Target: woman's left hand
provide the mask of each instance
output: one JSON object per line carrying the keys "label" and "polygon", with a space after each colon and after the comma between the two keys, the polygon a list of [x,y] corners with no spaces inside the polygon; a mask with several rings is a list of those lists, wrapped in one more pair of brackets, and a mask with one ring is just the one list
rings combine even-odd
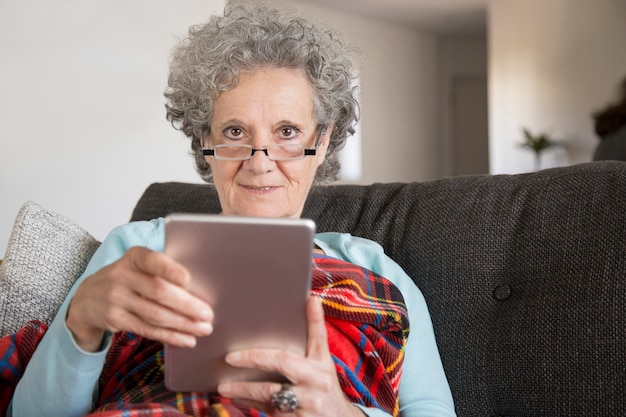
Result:
{"label": "woman's left hand", "polygon": [[299,401],[299,406],[293,413],[283,414],[273,408],[270,401],[272,396],[281,390],[281,384],[273,382],[233,382],[221,384],[217,390],[222,396],[241,400],[273,415],[298,416],[364,416],[360,409],[352,405],[344,395],[339,383],[334,364],[329,351],[323,310],[320,298],[311,296],[307,304],[308,337],[306,357],[287,351],[264,349],[252,349],[228,354],[226,359],[229,364],[236,367],[254,368],[281,373],[293,383],[291,389]]}

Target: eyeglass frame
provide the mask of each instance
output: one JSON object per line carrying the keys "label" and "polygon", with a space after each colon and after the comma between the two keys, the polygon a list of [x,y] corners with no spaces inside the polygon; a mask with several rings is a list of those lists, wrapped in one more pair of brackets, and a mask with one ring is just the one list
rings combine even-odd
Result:
{"label": "eyeglass frame", "polygon": [[[318,126],[316,133],[315,147],[311,148],[307,148],[303,145],[297,144],[278,144],[255,147],[249,144],[220,144],[216,145],[212,148],[202,148],[203,156],[211,156],[218,160],[241,161],[249,160],[253,157],[255,152],[262,151],[271,161],[287,161],[300,160],[307,156],[315,156],[320,144],[318,143],[325,129]],[[283,147],[285,146],[300,146],[303,151],[302,155],[294,158],[278,159],[271,158],[267,149],[279,147]],[[226,147],[248,147],[250,150],[250,154],[244,158],[223,158],[215,155],[215,148],[223,148]]]}

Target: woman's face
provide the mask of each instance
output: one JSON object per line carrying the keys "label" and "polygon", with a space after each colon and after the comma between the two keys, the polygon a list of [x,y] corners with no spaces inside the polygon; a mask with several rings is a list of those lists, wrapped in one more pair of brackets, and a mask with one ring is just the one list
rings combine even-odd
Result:
{"label": "woman's face", "polygon": [[[210,148],[220,144],[251,144],[254,148],[277,144],[296,143],[312,149],[315,145],[316,131],[313,102],[313,90],[303,73],[299,70],[280,68],[269,68],[264,70],[241,74],[239,83],[234,89],[223,92],[215,101],[211,122],[211,132],[204,146]],[[224,215],[233,215],[273,217],[299,217],[312,184],[318,167],[324,160],[331,132],[329,128],[321,138],[316,155],[288,161],[271,161],[263,151],[256,151],[251,159],[242,161],[232,160],[218,160],[211,156],[206,157],[211,167],[215,184]]]}

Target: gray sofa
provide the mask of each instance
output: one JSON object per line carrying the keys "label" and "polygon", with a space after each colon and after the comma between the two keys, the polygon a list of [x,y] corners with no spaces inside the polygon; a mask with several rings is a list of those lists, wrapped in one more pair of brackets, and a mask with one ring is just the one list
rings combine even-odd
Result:
{"label": "gray sofa", "polygon": [[[428,182],[321,186],[313,189],[303,215],[316,220],[318,231],[348,232],[377,241],[405,269],[425,295],[431,313],[444,366],[460,417],[495,416],[626,416],[626,162],[595,162],[519,175],[473,176],[446,178]],[[132,220],[156,218],[173,212],[216,213],[220,210],[215,190],[210,184],[156,183],[148,187],[132,214]]]}

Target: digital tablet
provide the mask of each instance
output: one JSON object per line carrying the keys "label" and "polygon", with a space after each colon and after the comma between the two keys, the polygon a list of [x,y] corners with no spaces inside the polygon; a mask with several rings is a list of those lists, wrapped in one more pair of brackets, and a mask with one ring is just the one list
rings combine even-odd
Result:
{"label": "digital tablet", "polygon": [[214,310],[214,330],[211,335],[198,338],[195,348],[186,348],[164,345],[165,386],[173,391],[214,391],[219,383],[229,381],[285,381],[283,376],[264,371],[232,367],[224,361],[225,353],[250,348],[268,348],[287,349],[304,355],[306,350],[306,303],[310,293],[314,226],[313,221],[304,219],[284,219],[211,215],[175,214],[165,218],[165,253],[188,268],[192,277],[191,291],[208,302]]}

